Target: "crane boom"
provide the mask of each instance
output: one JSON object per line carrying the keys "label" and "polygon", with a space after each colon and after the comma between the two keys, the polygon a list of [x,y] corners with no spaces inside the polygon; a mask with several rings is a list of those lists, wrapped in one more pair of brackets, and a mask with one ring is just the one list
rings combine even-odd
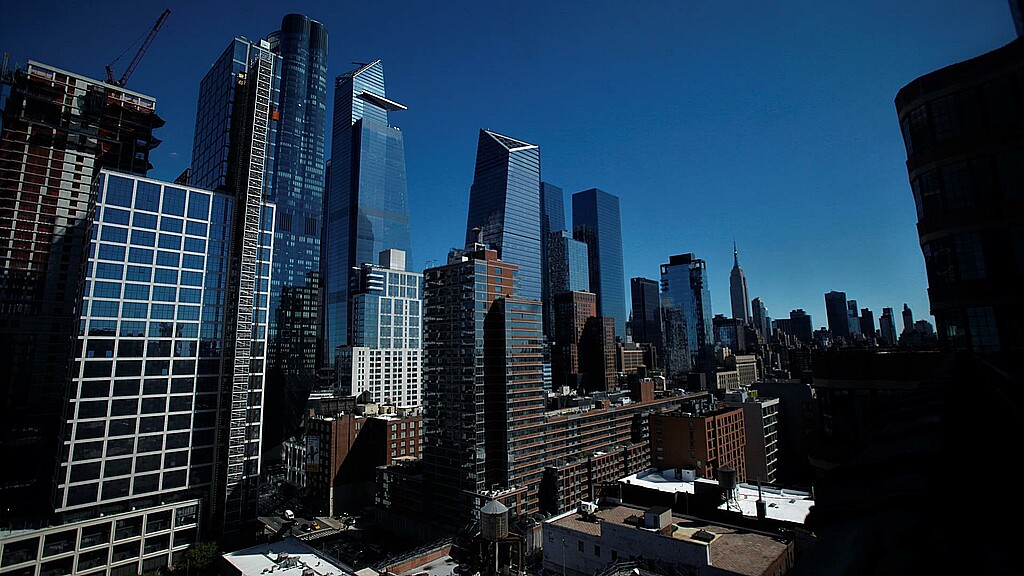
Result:
{"label": "crane boom", "polygon": [[114,79],[114,73],[110,65],[106,66],[107,79],[107,83],[119,86],[124,86],[129,78],[132,74],[156,36],[170,12],[169,8],[164,11],[156,21],[132,60],[118,81]]}

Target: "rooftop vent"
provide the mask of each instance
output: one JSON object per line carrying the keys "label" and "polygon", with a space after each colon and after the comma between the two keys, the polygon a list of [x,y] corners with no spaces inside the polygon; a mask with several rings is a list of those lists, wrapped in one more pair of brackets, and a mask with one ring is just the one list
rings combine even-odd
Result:
{"label": "rooftop vent", "polygon": [[696,531],[692,536],[692,539],[708,543],[712,542],[716,536],[715,534],[703,529]]}

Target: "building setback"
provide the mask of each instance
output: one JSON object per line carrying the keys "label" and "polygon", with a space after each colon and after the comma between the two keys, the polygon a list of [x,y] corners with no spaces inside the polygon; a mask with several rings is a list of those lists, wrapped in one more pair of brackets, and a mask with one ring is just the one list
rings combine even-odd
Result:
{"label": "building setback", "polygon": [[734,242],[734,264],[730,276],[730,294],[732,313],[732,318],[737,319],[745,324],[751,321],[751,317],[749,303],[750,302],[745,275],[738,262],[738,252]]}

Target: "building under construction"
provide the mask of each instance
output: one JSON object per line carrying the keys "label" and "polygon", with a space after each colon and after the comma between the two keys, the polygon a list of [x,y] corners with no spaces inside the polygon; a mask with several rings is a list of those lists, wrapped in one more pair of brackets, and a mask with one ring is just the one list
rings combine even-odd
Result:
{"label": "building under construction", "polygon": [[8,467],[0,491],[0,504],[15,519],[23,514],[33,518],[50,507],[51,483],[39,481],[54,476],[58,435],[75,330],[76,300],[80,292],[94,204],[93,179],[101,167],[144,176],[151,167],[148,154],[161,142],[152,133],[165,123],[155,112],[155,98],[30,60],[27,66],[2,76],[10,91],[3,110],[0,137],[0,461],[20,464]]}

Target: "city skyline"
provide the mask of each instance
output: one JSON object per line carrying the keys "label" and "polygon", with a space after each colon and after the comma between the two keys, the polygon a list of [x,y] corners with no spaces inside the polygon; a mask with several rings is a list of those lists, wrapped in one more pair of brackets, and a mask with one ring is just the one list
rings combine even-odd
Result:
{"label": "city skyline", "polygon": [[[784,318],[796,307],[809,311],[817,327],[825,325],[823,293],[838,289],[876,313],[908,303],[918,317],[929,317],[924,265],[914,227],[916,220],[891,103],[899,86],[924,73],[998,47],[1013,37],[1005,2],[990,0],[983,3],[953,2],[931,7],[928,22],[910,17],[919,2],[878,3],[856,8],[817,7],[803,2],[744,10],[685,6],[618,13],[608,8],[539,7],[529,15],[447,5],[430,8],[404,4],[387,22],[350,33],[331,49],[329,78],[351,69],[351,60],[384,59],[395,91],[413,109],[396,122],[406,133],[414,271],[444,260],[448,249],[463,242],[444,214],[465,215],[477,131],[483,126],[538,144],[545,159],[541,179],[559,184],[568,195],[596,186],[622,198],[624,278],[655,276],[658,264],[671,254],[693,251],[706,260],[715,313],[728,313],[728,281],[733,236],[742,248],[751,297],[762,297],[772,318]],[[284,12],[300,12],[339,30],[367,8],[355,6],[343,11],[323,5],[259,5],[241,12],[230,6],[211,8],[171,2],[171,15],[127,86],[155,96],[167,125],[156,132],[165,143],[154,153],[152,177],[171,181],[189,163],[197,84],[229,34],[256,38],[277,27]],[[152,24],[156,10],[105,4],[89,7],[69,6],[56,19],[45,5],[12,6],[0,29],[13,65],[31,59],[98,77],[109,62]],[[662,95],[667,103],[659,112],[633,114],[627,121],[609,120],[621,98],[641,93]],[[572,47],[544,37],[543,29],[570,26],[570,32],[601,32]],[[606,92],[607,70],[632,62],[635,82]],[[535,97],[552,91],[570,94],[574,103],[537,107]],[[484,23],[503,21],[509,40],[492,40]],[[102,38],[90,33],[116,13],[120,23]],[[607,22],[625,43],[601,48]],[[439,39],[433,22],[460,33]],[[864,282],[864,269],[872,270],[885,282]],[[438,44],[432,51],[420,49],[425,36]],[[487,50],[471,51],[474,42],[486,42]],[[459,109],[458,118],[443,113],[446,107]],[[909,50],[907,46],[924,43],[930,50]],[[529,31],[530,42],[513,41]],[[673,225],[686,216],[687,227]],[[666,205],[651,211],[654,200]]]}

